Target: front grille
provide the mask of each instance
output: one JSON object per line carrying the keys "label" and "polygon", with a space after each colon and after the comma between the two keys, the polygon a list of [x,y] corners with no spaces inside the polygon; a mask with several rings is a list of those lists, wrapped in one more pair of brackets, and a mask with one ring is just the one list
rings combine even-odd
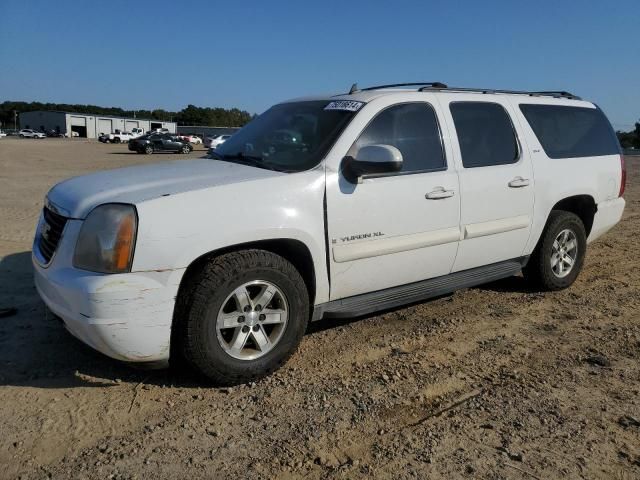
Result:
{"label": "front grille", "polygon": [[38,247],[42,256],[46,263],[50,261],[54,254],[57,248],[65,226],[68,219],[55,213],[45,207],[43,211],[44,220],[40,230],[40,235],[38,239]]}

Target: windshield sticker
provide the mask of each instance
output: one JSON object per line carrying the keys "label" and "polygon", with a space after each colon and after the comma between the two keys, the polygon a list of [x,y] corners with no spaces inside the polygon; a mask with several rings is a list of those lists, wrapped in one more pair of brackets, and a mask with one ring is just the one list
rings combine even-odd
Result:
{"label": "windshield sticker", "polygon": [[355,112],[359,110],[364,104],[364,102],[357,101],[343,100],[333,101],[328,104],[323,110],[339,110]]}

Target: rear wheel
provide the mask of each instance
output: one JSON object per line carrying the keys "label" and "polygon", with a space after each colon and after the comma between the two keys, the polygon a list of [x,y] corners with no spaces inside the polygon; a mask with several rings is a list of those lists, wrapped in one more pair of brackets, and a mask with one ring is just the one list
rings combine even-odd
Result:
{"label": "rear wheel", "polygon": [[118,144],[121,143],[121,139],[119,137],[115,137],[113,140],[113,144],[114,143]]}
{"label": "rear wheel", "polygon": [[570,212],[554,210],[551,214],[536,248],[523,272],[525,278],[538,287],[548,290],[559,290],[569,287],[576,279],[582,268],[586,251],[586,234],[583,222],[578,216]]}
{"label": "rear wheel", "polygon": [[288,359],[298,346],[306,329],[309,316],[309,296],[304,282],[300,274],[292,264],[278,255],[262,250],[248,250],[221,255],[214,259],[195,276],[180,297],[178,303],[176,340],[180,342],[183,355],[189,363],[216,383],[222,385],[231,385],[254,380],[275,371]]}

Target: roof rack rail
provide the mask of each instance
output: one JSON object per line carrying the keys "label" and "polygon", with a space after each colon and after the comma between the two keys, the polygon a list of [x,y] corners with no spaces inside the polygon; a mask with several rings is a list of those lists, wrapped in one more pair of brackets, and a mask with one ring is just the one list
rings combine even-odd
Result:
{"label": "roof rack rail", "polygon": [[439,90],[444,90],[456,92],[471,92],[487,94],[494,94],[498,93],[509,94],[516,94],[534,96],[551,96],[557,98],[563,98],[579,100],[582,98],[566,91],[523,91],[511,90],[493,89],[457,87],[443,87],[432,85],[426,85],[418,90],[420,91]]}
{"label": "roof rack rail", "polygon": [[413,82],[409,83],[404,83],[392,84],[380,85],[363,88],[362,89],[358,88],[357,83],[353,84],[348,94],[352,94],[358,91],[368,91],[386,88],[407,87],[413,86],[441,88],[442,89],[447,88],[447,85],[441,82]]}
{"label": "roof rack rail", "polygon": [[569,92],[565,91],[536,91],[534,92],[530,92],[528,93],[532,96],[539,95],[544,96],[548,96],[561,97],[573,99],[581,100],[581,98]]}

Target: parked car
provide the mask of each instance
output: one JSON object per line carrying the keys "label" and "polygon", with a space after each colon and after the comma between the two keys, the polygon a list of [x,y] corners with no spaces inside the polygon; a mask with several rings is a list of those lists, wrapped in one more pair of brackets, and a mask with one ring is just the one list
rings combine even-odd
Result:
{"label": "parked car", "polygon": [[215,135],[208,137],[206,137],[204,141],[204,145],[205,147],[214,149],[225,142],[225,141],[231,137],[231,135],[227,134],[223,134],[225,135]]}
{"label": "parked car", "polygon": [[203,142],[201,138],[196,135],[181,135],[180,137],[186,141],[192,144],[202,144]]}
{"label": "parked car", "polygon": [[106,143],[123,143],[127,142],[132,139],[138,138],[145,134],[143,128],[133,128],[131,132],[125,131],[121,131],[117,129],[112,133],[108,134],[103,141]]}
{"label": "parked car", "polygon": [[156,134],[146,135],[129,141],[128,148],[130,151],[134,151],[138,153],[143,153],[150,154],[163,151],[188,154],[194,149],[190,144],[178,136],[164,133],[166,134]]}
{"label": "parked car", "polygon": [[0,130],[0,138],[4,137],[8,136],[7,135],[4,131]]}
{"label": "parked car", "polygon": [[[310,321],[368,314],[518,274],[541,290],[558,290],[572,286],[582,268],[587,246],[619,222],[624,209],[625,165],[613,128],[597,106],[565,92],[510,92],[482,89],[457,89],[426,83],[352,90],[346,95],[286,102],[270,108],[204,158],[100,172],[67,180],[50,189],[37,227],[33,249],[36,288],[45,302],[77,337],[108,356],[129,362],[167,362],[178,354],[219,385],[251,381],[278,369],[298,346]],[[169,136],[159,135],[129,143],[153,150]]]}
{"label": "parked car", "polygon": [[53,129],[49,130],[48,130],[45,135],[50,138],[64,138],[65,136],[65,134]]}
{"label": "parked car", "polygon": [[21,129],[19,132],[19,137],[24,138],[32,138],[39,139],[46,138],[46,135],[43,133],[35,130],[29,129]]}
{"label": "parked car", "polygon": [[125,143],[132,139],[137,138],[131,132],[121,131],[123,132],[112,133],[108,135],[107,140],[108,143]]}
{"label": "parked car", "polygon": [[160,133],[158,134],[167,133],[167,134],[172,133],[166,128],[154,128],[156,129],[151,129],[148,133],[152,134],[155,133]]}

